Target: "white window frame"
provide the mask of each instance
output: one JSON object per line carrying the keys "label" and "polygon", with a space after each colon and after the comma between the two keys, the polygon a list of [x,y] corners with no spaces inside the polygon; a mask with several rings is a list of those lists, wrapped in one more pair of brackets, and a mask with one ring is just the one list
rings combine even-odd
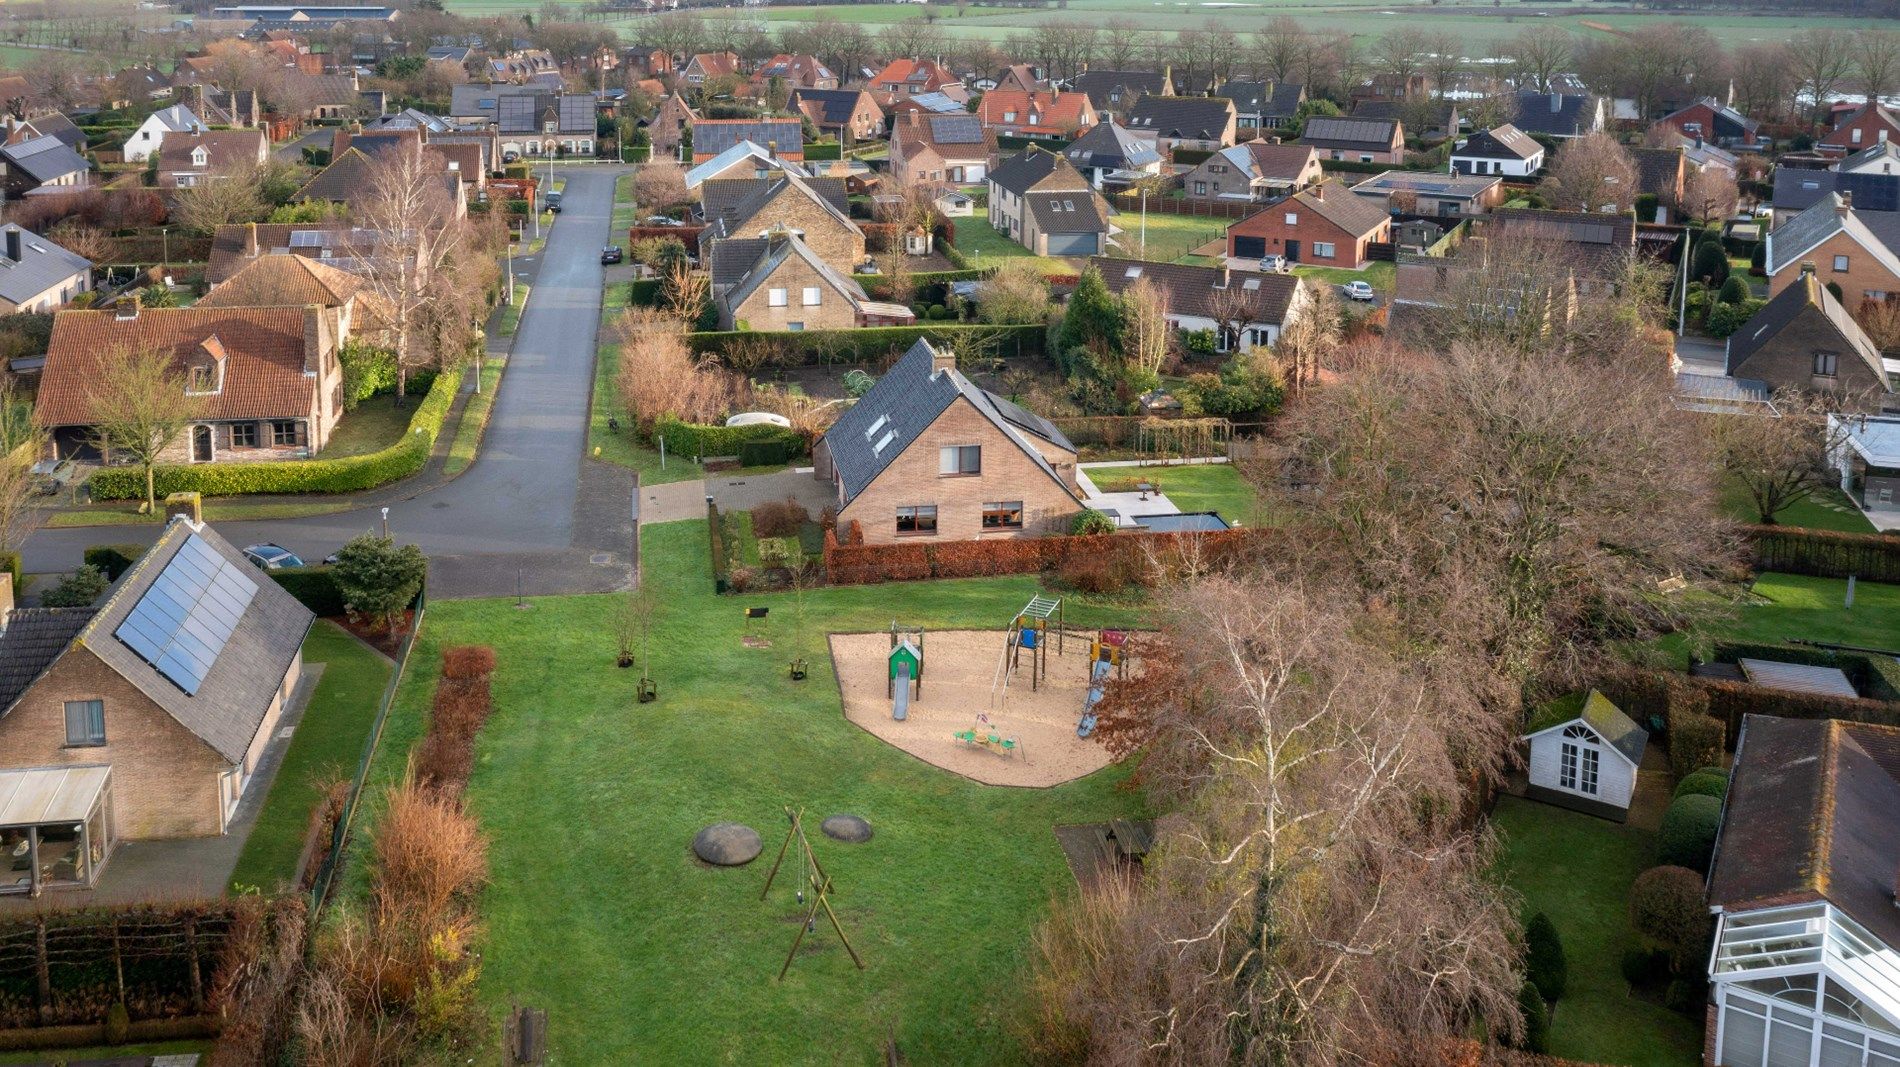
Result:
{"label": "white window frame", "polygon": [[1336,257],[1336,242],[1314,242],[1311,246],[1312,253],[1317,258],[1331,259]]}
{"label": "white window frame", "polygon": [[817,286],[808,286],[802,288],[802,306],[811,307],[820,306],[822,297],[822,288]]}
{"label": "white window frame", "polygon": [[788,306],[788,290],[780,287],[768,288],[768,307],[783,308]]}
{"label": "white window frame", "polygon": [[1849,271],[1851,261],[1849,256],[1844,254],[1833,255],[1832,266],[1833,270],[1838,273],[1844,273]]}

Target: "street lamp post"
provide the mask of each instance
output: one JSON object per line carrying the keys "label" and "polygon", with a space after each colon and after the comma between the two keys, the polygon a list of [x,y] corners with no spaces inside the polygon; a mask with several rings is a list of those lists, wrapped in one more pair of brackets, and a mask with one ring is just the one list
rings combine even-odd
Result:
{"label": "street lamp post", "polygon": [[161,227],[162,251],[162,258],[161,269],[162,275],[169,275],[168,227]]}
{"label": "street lamp post", "polygon": [[389,538],[389,516],[390,508],[386,506],[380,508],[382,527],[382,535],[385,539]]}

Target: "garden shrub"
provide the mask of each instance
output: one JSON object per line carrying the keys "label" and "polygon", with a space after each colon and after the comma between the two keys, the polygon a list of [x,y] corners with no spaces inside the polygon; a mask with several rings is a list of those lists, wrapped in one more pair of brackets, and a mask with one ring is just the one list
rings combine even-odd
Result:
{"label": "garden shrub", "polygon": [[393,538],[366,532],[351,540],[338,553],[333,572],[349,613],[367,617],[379,626],[392,629],[420,592],[426,579],[427,561],[420,548],[413,544],[397,545]]}
{"label": "garden shrub", "polygon": [[1718,771],[1700,770],[1685,777],[1677,784],[1672,798],[1679,798],[1689,795],[1706,795],[1720,800],[1725,797],[1728,784],[1728,775]]}
{"label": "garden shrub", "polygon": [[794,431],[770,424],[759,424],[731,427],[681,422],[669,416],[660,418],[652,433],[656,441],[664,439],[669,453],[684,457],[737,456],[743,444],[750,441],[774,441],[802,451],[803,441]]}
{"label": "garden shrub", "polygon": [[[438,374],[418,405],[403,439],[377,452],[348,458],[158,466],[154,473],[156,491],[161,496],[176,492],[198,492],[208,497],[256,494],[344,493],[377,487],[418,472],[427,462],[460,385],[462,370],[458,368]],[[142,472],[134,467],[113,467],[95,471],[89,482],[93,497],[102,500],[137,499],[145,495]]]}
{"label": "garden shrub", "polygon": [[106,1044],[111,1045],[124,1044],[128,1039],[131,1020],[125,1004],[121,1002],[115,1002],[107,1012],[104,1025]]}
{"label": "garden shrub", "polygon": [[1076,536],[1107,534],[1114,534],[1116,527],[1115,521],[1099,510],[1086,509],[1076,515],[1071,523],[1070,534]]}
{"label": "garden shrub", "polygon": [[1633,987],[1648,987],[1663,981],[1668,975],[1670,968],[1670,956],[1666,951],[1634,946],[1623,953],[1621,961],[1621,971],[1627,983]]}
{"label": "garden shrub", "polygon": [[1531,917],[1525,927],[1526,953],[1525,970],[1527,980],[1536,987],[1544,1000],[1554,1002],[1562,998],[1567,986],[1567,960],[1560,936],[1554,924],[1545,913],[1540,911]]}
{"label": "garden shrub", "polygon": [[83,562],[98,568],[104,573],[108,581],[115,581],[145,554],[146,547],[138,544],[111,544],[88,547],[83,554]]}
{"label": "garden shrub", "polygon": [[764,467],[784,465],[792,458],[795,446],[793,440],[782,438],[744,441],[740,443],[737,454],[741,467]]}
{"label": "garden shrub", "polygon": [[1731,275],[1722,283],[1719,293],[1720,302],[1726,304],[1741,304],[1750,298],[1751,292],[1747,283],[1740,275]]}
{"label": "garden shrub", "polygon": [[1691,255],[1691,276],[1719,286],[1727,277],[1729,272],[1727,255],[1719,241],[1705,237],[1696,243]]}
{"label": "garden shrub", "polygon": [[343,594],[331,566],[314,565],[297,568],[281,568],[266,572],[269,577],[315,614],[321,617],[342,617],[347,611]]}
{"label": "garden shrub", "polygon": [[789,498],[785,500],[763,503],[751,509],[753,534],[758,538],[796,537],[804,524],[810,521],[809,511],[802,505]]}
{"label": "garden shrub", "polygon": [[1749,298],[1737,303],[1717,303],[1709,312],[1705,329],[1710,336],[1719,339],[1731,336],[1764,308],[1766,301]]}
{"label": "garden shrub", "polygon": [[345,412],[354,411],[362,401],[384,392],[393,392],[397,383],[397,363],[395,353],[389,349],[369,345],[357,339],[351,339],[345,343],[338,355],[343,377],[342,403]]}
{"label": "garden shrub", "polygon": [[491,676],[495,661],[493,650],[485,646],[460,646],[444,649],[442,675],[434,695],[428,729],[416,750],[415,763],[418,785],[455,795],[465,788],[473,767],[475,736],[492,712]]}
{"label": "garden shrub", "polygon": [[468,679],[492,674],[496,667],[497,661],[494,650],[490,646],[466,645],[446,648],[443,653],[442,677],[452,679]]}
{"label": "garden shrub", "polygon": [[17,597],[21,588],[22,572],[22,563],[20,554],[14,551],[0,552],[0,570],[11,575],[13,588]]}
{"label": "garden shrub", "polygon": [[1685,968],[1695,966],[1709,935],[1712,920],[1704,903],[1704,885],[1702,877],[1695,869],[1666,864],[1645,870],[1633,883],[1628,898],[1628,915],[1632,928],[1668,953],[1672,969],[1679,973]]}
{"label": "garden shrub", "polygon": [[1519,1047],[1533,1053],[1547,1053],[1549,1043],[1549,1008],[1536,986],[1527,980],[1521,988],[1518,1000],[1524,1024]]}
{"label": "garden shrub", "polygon": [[1753,555],[1751,562],[1755,568],[1817,577],[1842,578],[1855,575],[1862,581],[1900,583],[1900,539],[1889,535],[1817,530],[1792,527],[1750,525],[1741,528]]}
{"label": "garden shrub", "polygon": [[110,584],[100,567],[85,563],[77,570],[61,579],[56,585],[41,596],[42,605],[48,607],[89,607],[106,591]]}
{"label": "garden shrub", "polygon": [[1040,324],[1010,326],[960,323],[945,321],[925,325],[866,327],[840,330],[786,331],[699,331],[686,334],[684,339],[694,354],[722,354],[729,344],[766,339],[783,347],[788,365],[809,366],[849,363],[877,363],[890,354],[902,354],[921,338],[938,347],[959,351],[978,341],[993,346],[996,354],[1009,357],[1029,357],[1042,355],[1046,331]]}
{"label": "garden shrub", "polygon": [[1706,984],[1682,976],[1671,981],[1666,990],[1664,998],[1664,1006],[1672,1011],[1700,1019],[1707,1004],[1707,993]]}
{"label": "garden shrub", "polygon": [[1690,794],[1673,800],[1664,816],[1659,837],[1658,860],[1661,865],[1688,868],[1700,874],[1707,873],[1719,829],[1722,802],[1710,795]]}

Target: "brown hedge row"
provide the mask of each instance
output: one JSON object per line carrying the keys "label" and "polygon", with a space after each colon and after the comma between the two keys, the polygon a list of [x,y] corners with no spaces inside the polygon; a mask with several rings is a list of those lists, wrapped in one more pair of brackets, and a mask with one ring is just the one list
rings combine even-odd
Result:
{"label": "brown hedge row", "polygon": [[1900,582],[1900,537],[1877,534],[1863,534],[1790,527],[1751,525],[1741,528],[1752,549],[1753,564],[1757,570],[1784,572],[1817,577],[1842,578],[1854,576],[1862,580],[1880,582]]}
{"label": "brown hedge row", "polygon": [[977,540],[916,541],[871,545],[861,543],[861,533],[854,522],[841,542],[835,531],[827,531],[824,553],[827,580],[833,584],[871,584],[879,582],[980,577],[1043,572],[1090,573],[1105,569],[1130,580],[1141,581],[1150,576],[1152,557],[1164,560],[1195,556],[1208,566],[1229,563],[1279,544],[1283,536],[1279,531],[1248,528],[1205,533],[1154,533]]}

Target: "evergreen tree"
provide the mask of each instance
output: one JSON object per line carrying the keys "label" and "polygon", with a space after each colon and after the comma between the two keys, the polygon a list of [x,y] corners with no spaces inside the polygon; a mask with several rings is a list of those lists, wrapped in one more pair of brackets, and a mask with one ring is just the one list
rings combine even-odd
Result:
{"label": "evergreen tree", "polygon": [[1064,354],[1076,348],[1086,348],[1097,351],[1119,351],[1122,319],[1119,302],[1108,290],[1099,272],[1092,266],[1084,270],[1069,300],[1059,333],[1059,341]]}

